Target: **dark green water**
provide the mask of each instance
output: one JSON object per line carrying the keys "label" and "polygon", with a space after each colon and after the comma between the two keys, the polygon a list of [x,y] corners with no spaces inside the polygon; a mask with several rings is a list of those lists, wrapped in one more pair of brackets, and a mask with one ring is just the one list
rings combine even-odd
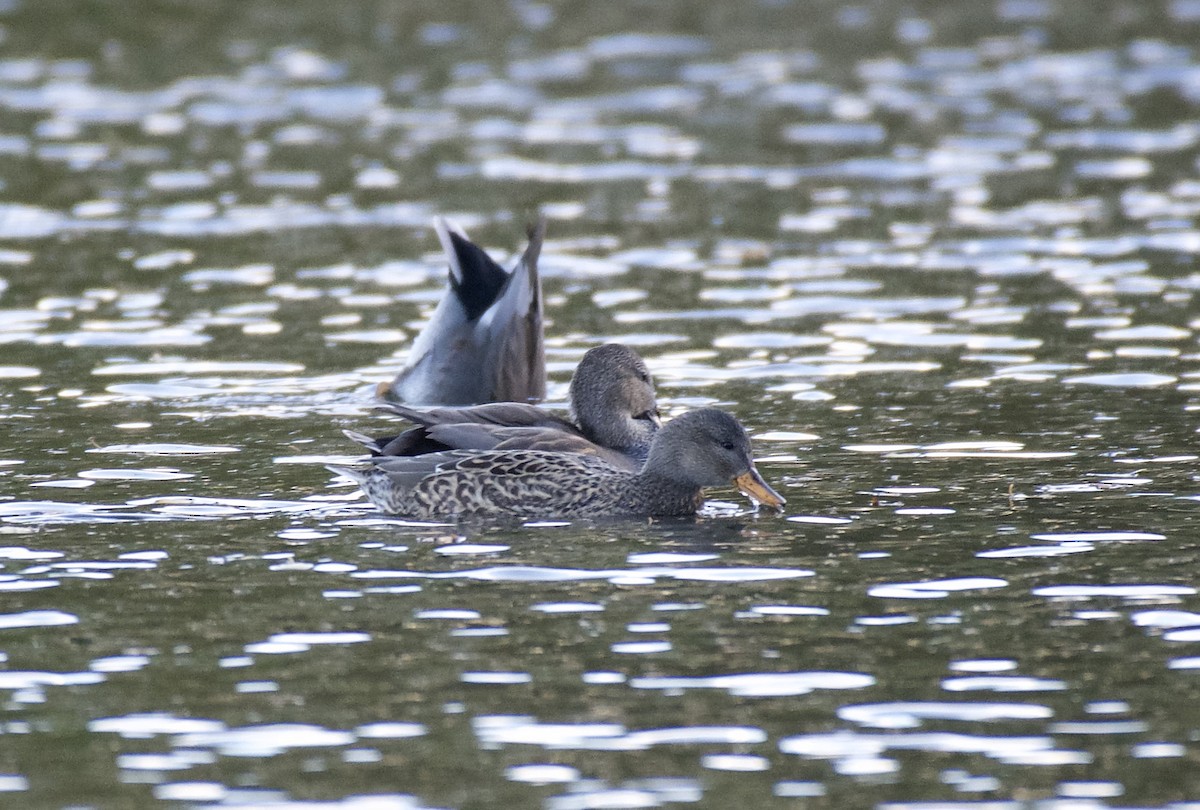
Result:
{"label": "dark green water", "polygon": [[[953,4],[711,3],[79,3],[17,0],[0,11],[0,800],[17,808],[177,806],[407,808],[877,807],[889,810],[1076,810],[1200,807],[1200,618],[1196,432],[1200,271],[1200,3],[1015,0]],[[498,257],[510,256],[539,210],[550,220],[544,257],[552,395],[559,404],[577,358],[599,341],[627,341],[647,357],[668,413],[719,403],[751,426],[762,471],[790,501],[785,516],[754,515],[734,492],[719,492],[697,520],[458,530],[382,518],[321,466],[356,452],[339,431],[390,427],[369,409],[372,386],[394,374],[445,281],[430,218],[450,214]]]}

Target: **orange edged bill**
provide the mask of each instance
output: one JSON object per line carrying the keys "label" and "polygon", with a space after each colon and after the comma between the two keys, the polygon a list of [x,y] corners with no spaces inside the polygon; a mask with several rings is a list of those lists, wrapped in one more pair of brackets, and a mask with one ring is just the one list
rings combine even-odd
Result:
{"label": "orange edged bill", "polygon": [[743,494],[757,504],[761,504],[782,512],[786,500],[769,486],[755,468],[751,466],[749,470],[735,477],[733,483]]}

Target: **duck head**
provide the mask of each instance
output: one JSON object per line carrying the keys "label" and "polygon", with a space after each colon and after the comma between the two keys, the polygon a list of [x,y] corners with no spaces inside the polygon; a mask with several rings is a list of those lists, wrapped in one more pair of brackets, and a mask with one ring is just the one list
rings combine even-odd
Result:
{"label": "duck head", "polygon": [[571,407],[577,423],[585,435],[602,446],[621,450],[647,448],[661,425],[653,382],[645,363],[635,351],[621,344],[605,344],[588,351],[582,359],[571,381],[570,390]]}
{"label": "duck head", "polygon": [[781,511],[786,500],[767,484],[754,466],[749,435],[733,416],[716,408],[705,408],[684,414],[668,422],[656,436],[643,472],[650,473],[687,485],[700,488],[732,484],[754,502]]}

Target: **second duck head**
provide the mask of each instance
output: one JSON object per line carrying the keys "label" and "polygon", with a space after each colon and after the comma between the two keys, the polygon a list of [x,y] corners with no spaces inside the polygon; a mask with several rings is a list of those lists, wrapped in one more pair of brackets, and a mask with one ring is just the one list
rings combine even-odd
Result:
{"label": "second duck head", "polygon": [[642,358],[628,346],[612,343],[593,348],[585,354],[575,372],[570,385],[571,408],[579,428],[590,439],[601,445],[644,459],[654,436],[661,425],[653,382]]}

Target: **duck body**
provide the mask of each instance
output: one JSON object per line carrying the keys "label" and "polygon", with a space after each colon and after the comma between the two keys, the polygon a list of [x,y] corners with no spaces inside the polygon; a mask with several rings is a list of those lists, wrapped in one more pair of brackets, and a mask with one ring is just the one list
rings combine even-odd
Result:
{"label": "duck body", "polygon": [[634,350],[619,344],[604,344],[585,353],[573,377],[570,388],[573,421],[539,407],[519,402],[502,402],[466,407],[417,408],[384,400],[377,407],[400,416],[417,425],[397,435],[373,438],[347,430],[346,434],[380,456],[412,456],[454,450],[533,450],[582,454],[598,457],[621,469],[636,471],[646,461],[653,438],[660,425],[654,387],[644,363]]}
{"label": "duck body", "polygon": [[542,294],[537,264],[545,234],[545,220],[530,230],[527,248],[511,271],[505,271],[448,219],[437,218],[434,225],[449,262],[448,287],[430,319],[414,341],[404,367],[390,384],[381,384],[379,394],[412,404],[466,405],[502,401],[528,402],[541,400],[546,394]]}
{"label": "duck body", "polygon": [[547,517],[680,516],[694,514],[701,504],[703,488],[732,483],[756,501],[779,509],[785,501],[766,484],[752,464],[749,439],[741,425],[730,415],[712,408],[687,413],[667,424],[655,439],[647,461],[639,472],[630,472],[595,456],[539,450],[448,451],[414,456],[376,456],[354,467],[329,466],[333,471],[357,480],[368,498],[382,511],[427,520],[481,516]]}
{"label": "duck body", "polygon": [[367,468],[354,471],[334,467],[358,481],[367,496],[381,511],[427,520],[476,516],[488,516],[585,518],[618,515],[684,515],[694,513],[701,503],[699,489],[670,486],[669,491],[647,490],[637,476],[593,456],[533,450],[500,450],[484,452],[450,451],[413,457],[376,457]]}

